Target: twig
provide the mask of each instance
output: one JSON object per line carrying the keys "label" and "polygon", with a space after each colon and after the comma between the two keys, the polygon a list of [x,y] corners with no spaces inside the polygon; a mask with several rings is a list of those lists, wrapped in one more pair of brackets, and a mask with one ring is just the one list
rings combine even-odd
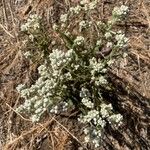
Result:
{"label": "twig", "polygon": [[[58,124],[70,135],[82,146],[83,146],[82,142],[81,142],[76,138],[78,137],[76,137],[64,126],[54,118],[54,121]],[[84,149],[89,150],[87,148]]]}
{"label": "twig", "polygon": [[8,104],[6,103],[7,106],[12,110],[19,116],[24,120],[26,121],[33,122],[29,119],[25,118],[14,109]]}
{"label": "twig", "polygon": [[8,31],[7,30],[1,23],[0,26],[10,37],[15,38],[12,34]]}

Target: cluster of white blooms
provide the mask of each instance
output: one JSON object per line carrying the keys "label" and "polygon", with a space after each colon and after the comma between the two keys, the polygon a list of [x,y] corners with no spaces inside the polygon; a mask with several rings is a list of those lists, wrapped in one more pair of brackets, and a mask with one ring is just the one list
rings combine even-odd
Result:
{"label": "cluster of white blooms", "polygon": [[60,103],[53,107],[50,111],[50,113],[52,113],[57,114],[62,112],[66,112],[68,108],[68,103],[66,102],[60,102]]}
{"label": "cluster of white blooms", "polygon": [[120,126],[122,123],[123,116],[120,114],[114,114],[113,112],[113,108],[111,104],[108,104],[108,105],[104,103],[100,105],[101,107],[100,113],[103,119],[104,119],[104,118],[108,120],[109,123],[115,125],[116,126]]}
{"label": "cluster of white blooms", "polygon": [[79,14],[82,9],[83,8],[79,5],[75,6],[77,7],[70,7],[70,12],[72,13]]}
{"label": "cluster of white blooms", "polygon": [[104,103],[105,104],[101,104],[101,108],[100,113],[103,118],[105,118],[109,117],[110,114],[112,110],[113,109],[111,104],[107,105]]}
{"label": "cluster of white blooms", "polygon": [[[91,13],[97,11],[99,0],[81,0],[77,6],[71,7],[67,13],[60,16],[60,25],[53,24],[53,29],[61,35],[67,35],[65,36],[59,36],[65,41],[64,45],[60,42],[56,43],[57,40],[51,43],[56,49],[51,52],[45,59],[43,64],[38,67],[39,78],[37,80],[31,87],[27,88],[23,85],[19,85],[17,89],[20,94],[25,100],[24,104],[17,109],[20,112],[27,112],[30,116],[33,122],[37,122],[45,111],[47,111],[53,114],[58,114],[67,111],[70,106],[69,99],[73,105],[80,107],[81,113],[79,120],[82,123],[89,126],[84,130],[85,136],[85,142],[92,142],[97,148],[100,144],[100,141],[106,124],[115,125],[113,126],[121,125],[123,118],[121,114],[115,114],[111,104],[106,104],[106,100],[103,99],[103,94],[109,85],[106,74],[109,66],[113,63],[112,59],[117,49],[123,48],[127,44],[128,40],[122,32],[113,32],[112,26],[115,22],[120,20],[128,11],[128,7],[123,5],[119,8],[115,7],[113,11],[113,16],[111,22],[103,23],[92,17]],[[40,28],[39,19],[37,15],[30,17],[27,21],[27,25],[23,25],[22,31],[29,31],[29,37],[32,41],[36,38],[32,32]],[[112,58],[106,57],[102,58],[96,55],[104,49],[113,49],[111,54]],[[71,17],[80,19],[76,21],[75,32],[70,32],[72,29],[72,23],[70,24]],[[87,26],[93,36],[84,36],[90,34],[86,29]],[[30,58],[30,53],[26,51],[25,56]],[[78,16],[83,16],[82,12],[85,16],[82,21]],[[65,47],[61,50],[57,49],[58,47]],[[63,28],[65,24],[67,28]],[[86,16],[90,14],[90,17]],[[101,31],[104,29],[105,32]]]}
{"label": "cluster of white blooms", "polygon": [[39,22],[41,18],[41,17],[36,14],[32,14],[34,15],[30,15],[29,18],[28,18],[26,23],[21,26],[21,31],[26,31],[33,32],[39,29],[40,27],[40,23]]}
{"label": "cluster of white blooms", "polygon": [[88,10],[92,10],[96,8],[99,1],[100,0],[94,0],[90,2],[87,0],[83,0],[79,3],[82,5],[83,5],[83,10],[87,11]]}
{"label": "cluster of white blooms", "polygon": [[73,12],[74,14],[78,14],[83,10],[84,11],[93,10],[97,7],[98,3],[100,0],[94,0],[90,2],[89,0],[81,0],[80,3],[81,4],[74,7],[70,7],[70,12]]}
{"label": "cluster of white blooms", "polygon": [[[49,57],[50,65],[46,65],[49,63],[47,63],[38,67],[38,69],[40,76],[36,83],[29,88],[24,88],[24,85],[19,85],[17,88],[23,98],[25,98],[25,103],[18,108],[17,110],[21,112],[25,111],[30,114],[31,114],[31,118],[33,122],[38,121],[43,113],[50,107],[52,107],[53,103],[54,102],[58,102],[62,100],[63,98],[63,94],[66,89],[66,86],[61,84],[60,80],[61,82],[63,79],[67,79],[65,78],[66,76],[68,80],[68,75],[62,73],[61,71],[64,65],[65,66],[73,57],[72,55],[73,51],[71,50],[66,51],[68,52],[64,52],[60,50],[56,49],[57,50],[53,50]],[[66,108],[66,104],[63,103],[63,107],[61,107],[64,111]]]}
{"label": "cluster of white blooms", "polygon": [[100,139],[101,141],[102,131],[100,130],[98,130],[93,127],[88,127],[84,129],[84,131],[85,135],[86,135],[84,139],[85,141],[85,143],[92,142],[94,144],[95,148],[99,147],[100,145],[100,141],[101,143]]}
{"label": "cluster of white blooms", "polygon": [[108,120],[110,124],[114,124],[114,126],[120,126],[122,124],[123,116],[120,114],[114,114],[110,116],[109,115]]}
{"label": "cluster of white blooms", "polygon": [[121,32],[123,31],[118,31],[115,37],[116,41],[117,41],[117,45],[116,46],[120,48],[125,47],[126,47],[128,40],[128,38],[124,36],[126,35]]}
{"label": "cluster of white blooms", "polygon": [[101,62],[101,60],[98,60],[94,57],[89,60],[91,69],[91,75],[94,76],[95,76],[96,73],[105,73],[107,71],[105,67],[104,63]]}
{"label": "cluster of white blooms", "polygon": [[65,14],[62,14],[60,17],[60,21],[62,22],[66,22],[67,20],[67,16],[69,15]]}
{"label": "cluster of white blooms", "polygon": [[96,8],[99,1],[100,0],[94,0],[88,4],[90,5],[88,6],[90,10],[92,10]]}
{"label": "cluster of white blooms", "polygon": [[107,42],[106,47],[108,48],[112,48],[113,47],[113,43],[111,42]]}
{"label": "cluster of white blooms", "polygon": [[77,36],[75,40],[74,39],[74,43],[77,45],[79,45],[83,44],[84,40],[84,37],[80,36]]}
{"label": "cluster of white blooms", "polygon": [[86,27],[87,25],[86,21],[82,20],[79,24],[79,26],[81,29]]}
{"label": "cluster of white blooms", "polygon": [[108,83],[108,82],[104,76],[100,76],[96,78],[95,79],[95,85],[98,86],[103,85],[107,85]]}
{"label": "cluster of white blooms", "polygon": [[112,37],[112,36],[111,32],[106,32],[105,34],[105,38],[108,39],[111,37]]}
{"label": "cluster of white blooms", "polygon": [[[74,53],[73,49],[71,49],[66,52],[60,51],[62,50],[54,49],[56,50],[52,50],[52,52],[49,56],[52,68],[54,72],[56,71],[60,71],[58,69],[64,66],[64,65],[72,60],[72,57]],[[54,76],[56,75],[58,74],[54,74]]]}
{"label": "cluster of white blooms", "polygon": [[92,141],[92,142],[97,148],[100,144],[100,140],[102,136],[104,128],[106,125],[106,120],[111,124],[117,126],[121,125],[123,117],[119,114],[114,114],[112,111],[113,109],[111,104],[106,104],[104,103],[100,105],[100,111],[95,110],[95,109],[88,111],[89,112],[85,115],[80,116],[79,121],[83,123],[87,123],[88,124],[93,123],[93,125],[92,127],[88,126],[88,127],[84,129],[85,137],[85,141],[86,143]]}
{"label": "cluster of white blooms", "polygon": [[30,51],[28,51],[23,54],[25,57],[26,58],[30,58],[32,55]]}
{"label": "cluster of white blooms", "polygon": [[89,2],[89,0],[81,0],[80,3],[82,5],[88,4]]}
{"label": "cluster of white blooms", "polygon": [[25,89],[25,84],[19,84],[16,88],[17,91],[20,92],[21,92],[22,89]]}
{"label": "cluster of white blooms", "polygon": [[89,108],[93,108],[94,106],[94,105],[89,98],[82,98],[82,100],[81,100],[84,105]]}
{"label": "cluster of white blooms", "polygon": [[101,46],[102,42],[103,41],[99,40],[96,42],[96,46]]}
{"label": "cluster of white blooms", "polygon": [[82,29],[84,29],[91,26],[92,22],[90,21],[86,22],[88,21],[82,20],[83,21],[79,22],[79,30],[81,33]]}
{"label": "cluster of white blooms", "polygon": [[122,15],[126,15],[128,13],[129,9],[127,6],[123,5],[120,6],[122,7],[115,7],[113,10],[113,15],[116,17],[121,17]]}
{"label": "cluster of white blooms", "polygon": [[83,116],[82,114],[78,120],[83,123],[87,123],[88,121],[88,123],[94,119],[95,117],[96,119],[99,114],[100,113],[96,110],[94,109],[89,111],[88,111],[87,115],[85,115]]}
{"label": "cluster of white blooms", "polygon": [[129,10],[128,6],[122,5],[120,6],[122,7],[115,7],[113,10],[112,15],[112,19],[107,22],[111,25],[112,25],[118,21],[119,21],[125,16],[126,16],[129,11]]}
{"label": "cluster of white blooms", "polygon": [[92,142],[96,148],[97,147],[100,145],[100,141],[102,134],[104,128],[106,124],[105,120],[102,119],[100,115],[99,111],[95,110],[90,110],[92,111],[89,111],[87,115],[83,116],[82,115],[79,119],[80,122],[89,124],[91,121],[93,124],[93,126],[91,127],[86,128],[85,127],[84,132],[86,136],[85,137],[85,141],[86,143],[92,141]]}
{"label": "cluster of white blooms", "polygon": [[58,29],[58,25],[54,23],[52,27],[54,29],[52,30],[57,30]]}
{"label": "cluster of white blooms", "polygon": [[[107,69],[105,67],[104,62],[103,64],[100,60],[96,60],[96,59],[94,56],[93,58],[89,60],[91,69],[91,76],[92,74],[91,80],[95,81],[95,85],[100,86],[100,85],[104,85],[108,84],[108,83],[104,75],[99,74],[102,73],[106,73]],[[98,77],[97,75],[98,73]]]}
{"label": "cluster of white blooms", "polygon": [[92,102],[91,101],[90,97],[90,93],[88,89],[84,88],[82,88],[80,92],[80,97],[82,98],[81,102],[87,107],[89,108],[93,108],[94,107],[94,103]]}

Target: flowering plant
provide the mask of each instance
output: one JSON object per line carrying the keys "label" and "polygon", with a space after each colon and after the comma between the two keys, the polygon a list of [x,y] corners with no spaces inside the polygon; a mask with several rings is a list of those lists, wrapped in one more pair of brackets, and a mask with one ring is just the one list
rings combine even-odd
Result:
{"label": "flowering plant", "polygon": [[[87,0],[82,0],[79,5],[70,8],[67,13],[60,16],[60,24],[53,24],[53,30],[61,37],[62,41],[53,40],[50,44],[54,45],[54,49],[50,52],[48,57],[45,57],[44,61],[45,62],[38,67],[39,77],[36,82],[32,86],[28,88],[23,85],[19,85],[17,88],[18,91],[25,100],[24,104],[18,107],[17,111],[21,112],[25,112],[29,114],[33,122],[39,121],[43,113],[47,111],[55,114],[66,111],[70,107],[74,107],[80,111],[80,115],[77,120],[86,125],[84,132],[86,135],[85,142],[89,142],[91,141],[98,147],[103,134],[104,129],[107,123],[116,126],[120,126],[123,118],[121,114],[115,113],[111,104],[108,104],[107,100],[103,98],[102,94],[106,89],[110,89],[110,84],[107,79],[107,69],[113,64],[113,60],[120,54],[122,49],[127,45],[128,40],[121,31],[113,31],[112,27],[114,26],[116,22],[124,18],[128,11],[128,7],[123,5],[120,7],[115,7],[112,14],[112,18],[105,23],[104,22],[100,22],[98,16],[94,16],[95,12],[99,4],[99,0],[95,0],[91,2]],[[35,37],[37,32],[40,28],[37,20],[33,17],[29,18],[34,18],[32,23],[31,19],[27,25],[22,25],[21,29],[28,32]],[[76,25],[73,30],[71,19],[73,20]]]}

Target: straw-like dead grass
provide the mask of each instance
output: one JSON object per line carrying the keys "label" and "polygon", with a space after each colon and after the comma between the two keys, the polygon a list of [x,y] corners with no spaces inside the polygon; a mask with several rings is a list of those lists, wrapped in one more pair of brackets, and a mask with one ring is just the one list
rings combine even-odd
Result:
{"label": "straw-like dead grass", "polygon": [[[15,108],[20,104],[22,100],[19,96],[15,89],[18,84],[23,82],[30,84],[36,80],[37,76],[36,69],[36,65],[31,65],[29,61],[25,60],[21,52],[23,46],[19,32],[19,25],[28,15],[34,11],[38,13],[43,14],[46,18],[47,23],[49,26],[53,19],[57,19],[64,5],[70,5],[71,2],[67,0],[61,1],[46,0],[42,1],[41,0],[22,2],[1,0],[0,8],[0,16],[2,16],[0,20],[0,78],[0,149],[9,150],[30,150],[35,149],[46,150],[50,149],[55,150],[72,150],[82,146],[82,134],[80,126],[76,122],[74,116],[67,119],[64,116],[56,118],[50,118],[50,116],[46,116],[42,123],[37,124],[33,124],[27,119],[15,112]],[[104,140],[101,149],[130,150],[130,149],[141,150],[139,149],[147,150],[150,148],[148,136],[149,134],[149,112],[150,106],[149,102],[150,94],[150,34],[149,30],[150,28],[150,4],[148,0],[143,1],[141,0],[127,0],[125,3],[130,6],[131,11],[130,18],[127,22],[127,24],[122,25],[118,25],[118,27],[124,28],[130,38],[130,43],[128,51],[128,57],[121,61],[120,65],[115,68],[110,75],[116,87],[116,91],[115,94],[110,101],[115,104],[115,109],[120,111],[124,117],[124,126],[122,131],[115,131],[108,127],[105,139]],[[102,1],[102,13],[106,18],[109,10],[105,8],[111,8],[114,4],[108,1]],[[115,5],[125,1],[120,1],[114,0]]]}

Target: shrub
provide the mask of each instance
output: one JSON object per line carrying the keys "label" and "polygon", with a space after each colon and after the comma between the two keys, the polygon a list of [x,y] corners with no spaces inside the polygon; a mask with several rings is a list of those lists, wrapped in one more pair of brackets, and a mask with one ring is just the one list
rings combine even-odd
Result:
{"label": "shrub", "polygon": [[[100,144],[100,140],[102,137],[105,126],[109,123],[110,125],[119,126],[123,119],[122,115],[114,112],[112,105],[108,103],[106,99],[103,98],[102,94],[106,89],[111,91],[111,84],[107,79],[108,70],[116,58],[121,55],[123,49],[126,47],[128,40],[122,32],[123,31],[116,31],[115,26],[116,23],[124,18],[128,11],[128,7],[123,5],[120,7],[115,7],[112,13],[111,19],[106,22],[101,22],[98,15],[98,10],[99,0],[95,0],[91,2],[87,0],[83,0],[76,6],[70,7],[66,13],[60,16],[60,22],[57,24],[53,24],[53,29],[55,34],[59,35],[59,38],[51,37],[51,45],[53,45],[53,50],[43,55],[43,63],[38,67],[39,77],[35,83],[31,87],[27,87],[24,85],[18,85],[17,90],[25,100],[24,104],[18,107],[17,111],[23,113],[27,113],[31,118],[33,122],[39,121],[44,112],[55,113],[55,114],[63,112],[70,108],[74,107],[80,111],[80,115],[77,120],[86,125],[84,131],[85,135],[85,142],[89,142],[92,141],[97,148]],[[44,34],[44,39],[48,39],[43,32],[40,22],[42,18],[37,15],[31,15],[25,24],[21,26],[21,30],[28,34],[30,41],[34,44],[39,42]],[[28,51],[23,54],[28,57],[29,55],[31,60],[34,56],[34,51]]]}

